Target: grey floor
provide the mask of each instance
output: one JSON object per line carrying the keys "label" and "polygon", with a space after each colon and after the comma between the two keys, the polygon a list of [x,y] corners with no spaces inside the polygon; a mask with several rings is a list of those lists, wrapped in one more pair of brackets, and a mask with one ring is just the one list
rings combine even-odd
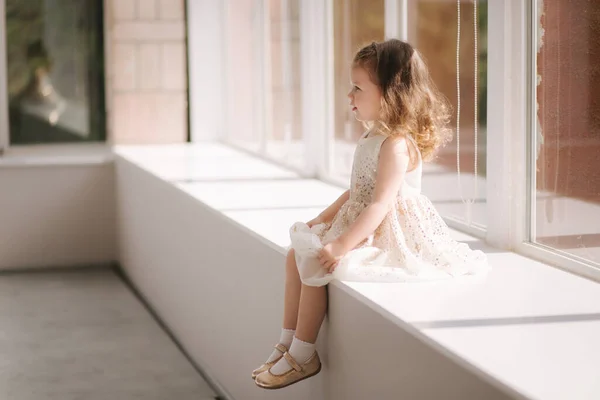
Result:
{"label": "grey floor", "polygon": [[126,400],[133,399],[156,400],[207,400],[216,398],[214,393],[144,306],[113,270],[96,268],[87,270],[67,270],[0,274],[0,400]]}

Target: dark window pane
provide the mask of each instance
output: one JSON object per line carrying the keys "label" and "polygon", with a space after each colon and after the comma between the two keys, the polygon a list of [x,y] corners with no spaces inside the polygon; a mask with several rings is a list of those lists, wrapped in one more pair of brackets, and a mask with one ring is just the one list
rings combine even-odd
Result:
{"label": "dark window pane", "polygon": [[105,137],[104,86],[102,26],[102,0],[6,0],[7,57],[10,125],[10,144],[102,141]]}

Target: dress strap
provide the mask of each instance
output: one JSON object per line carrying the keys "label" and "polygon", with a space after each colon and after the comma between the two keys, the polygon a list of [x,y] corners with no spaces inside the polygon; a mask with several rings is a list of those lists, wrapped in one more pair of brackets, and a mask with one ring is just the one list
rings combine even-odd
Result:
{"label": "dress strap", "polygon": [[369,134],[371,133],[372,129],[373,128],[366,130],[361,136],[359,140],[361,140],[366,139]]}

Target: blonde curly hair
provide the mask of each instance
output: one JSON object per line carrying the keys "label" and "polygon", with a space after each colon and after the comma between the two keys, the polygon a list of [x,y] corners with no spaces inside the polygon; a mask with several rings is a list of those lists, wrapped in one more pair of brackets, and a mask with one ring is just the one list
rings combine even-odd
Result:
{"label": "blonde curly hair", "polygon": [[451,110],[448,101],[439,91],[430,76],[428,69],[419,52],[407,43],[393,38],[382,42],[374,42],[358,51],[351,66],[365,68],[372,80],[382,91],[380,119],[367,124],[369,128],[376,124],[382,134],[392,137],[406,136],[419,149],[424,160],[432,160],[437,150],[452,140],[452,132],[449,126]]}

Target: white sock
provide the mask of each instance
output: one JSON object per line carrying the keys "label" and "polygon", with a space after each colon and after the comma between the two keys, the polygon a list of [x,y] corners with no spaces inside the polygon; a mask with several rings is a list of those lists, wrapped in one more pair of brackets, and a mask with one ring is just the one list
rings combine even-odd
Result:
{"label": "white sock", "polygon": [[[295,334],[295,330],[282,329],[279,341],[282,344],[289,350],[293,340]],[[283,355],[279,350],[275,349],[274,348],[273,352],[268,359],[267,362],[271,362]]]}
{"label": "white sock", "polygon": [[[291,346],[289,350],[289,354],[293,357],[296,362],[301,365],[307,361],[314,353],[316,348],[316,344],[304,342],[295,337],[294,336]],[[283,358],[270,368],[271,373],[275,375],[280,375],[292,369],[288,362]]]}

